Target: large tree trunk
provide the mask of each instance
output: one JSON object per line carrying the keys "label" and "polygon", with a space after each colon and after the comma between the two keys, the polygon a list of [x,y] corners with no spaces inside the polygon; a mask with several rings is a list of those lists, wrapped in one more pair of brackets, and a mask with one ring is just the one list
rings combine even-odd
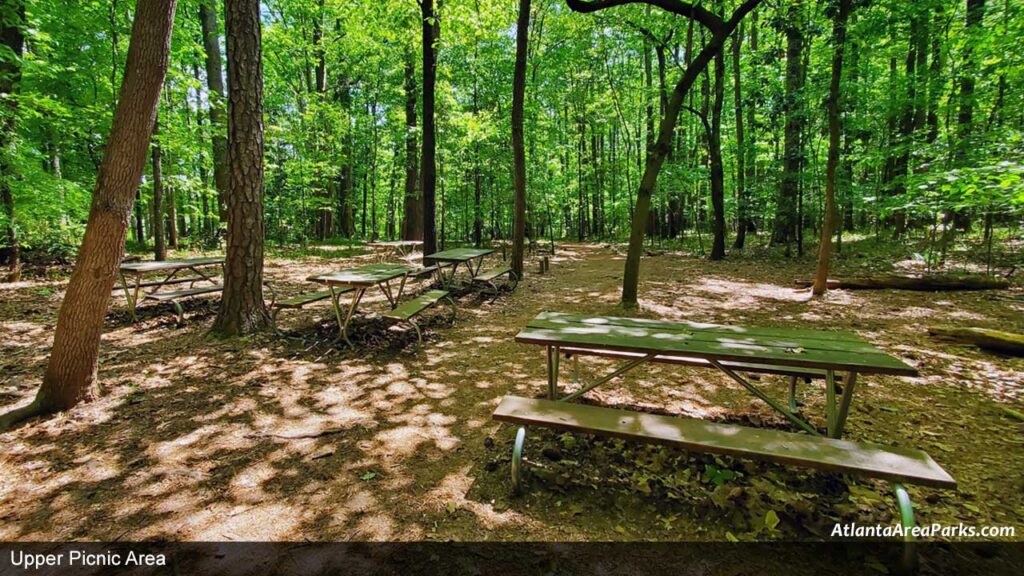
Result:
{"label": "large tree trunk", "polygon": [[[877,277],[854,277],[837,280],[828,280],[826,284],[827,289],[863,290],[887,289],[915,291],[971,291],[1005,289],[1009,287],[1009,282],[1003,279],[986,276],[929,276],[917,277],[895,276],[881,276]],[[805,288],[812,286],[814,282],[810,280],[797,280],[794,285]]]}
{"label": "large tree trunk", "polygon": [[227,168],[227,128],[224,108],[226,99],[220,48],[219,29],[214,0],[205,0],[200,5],[200,18],[203,42],[206,54],[205,65],[209,97],[211,128],[211,139],[213,155],[214,182],[218,193],[218,213],[220,222],[225,222],[227,217],[227,206],[226,201],[229,185],[229,178]]}
{"label": "large tree trunk", "polygon": [[155,120],[152,132],[151,154],[153,186],[152,213],[152,228],[154,239],[154,259],[158,261],[166,260],[167,250],[165,238],[164,197],[162,170],[162,151],[159,139],[159,120]]}
{"label": "large tree trunk", "polygon": [[[326,61],[326,49],[323,41],[324,31],[324,0],[318,0],[316,13],[313,17],[313,49],[316,60],[314,74],[314,85],[317,101],[323,104],[326,100],[327,77]],[[318,178],[322,183],[319,191],[322,203],[318,210],[316,235],[319,240],[329,239],[334,233],[334,210],[332,206],[333,194],[335,193],[334,186],[329,177],[325,178],[322,174]],[[320,156],[325,155],[325,145],[318,139],[316,147]]]}
{"label": "large tree trunk", "polygon": [[354,131],[351,120],[352,116],[352,107],[351,86],[348,79],[341,77],[338,81],[337,93],[337,101],[345,113],[346,121],[346,129],[342,137],[342,164],[338,180],[338,225],[339,231],[345,238],[351,238],[355,233],[355,222],[353,213],[354,177]]}
{"label": "large tree trunk", "polygon": [[744,248],[747,228],[748,193],[746,189],[746,167],[747,154],[744,130],[744,110],[742,98],[741,77],[741,48],[744,31],[744,26],[741,21],[738,31],[733,35],[732,44],[732,64],[734,77],[733,94],[735,121],[736,153],[736,182],[737,222],[736,235],[733,246],[735,250]]}
{"label": "large tree trunk", "polygon": [[982,349],[1019,357],[1024,356],[1024,334],[1014,333],[976,327],[948,328],[933,327],[928,329],[929,334],[936,338],[962,344],[974,345]]}
{"label": "large tree trunk", "polygon": [[59,312],[51,354],[41,386],[33,402],[29,405],[0,416],[0,431],[30,416],[66,410],[90,396],[96,378],[101,332],[122,257],[134,196],[142,174],[161,89],[167,68],[176,0],[138,0],[121,89],[106,150],[98,173],[86,229],[75,267]]}
{"label": "large tree trunk", "polygon": [[404,82],[406,130],[405,135],[405,180],[402,229],[402,236],[404,240],[422,240],[423,236],[422,229],[422,198],[419,193],[418,161],[416,128],[417,124],[417,95],[415,74],[416,70],[414,52],[410,49],[405,52]]}
{"label": "large tree trunk", "polygon": [[225,336],[237,336],[259,331],[271,323],[263,298],[264,187],[263,78],[261,56],[261,32],[259,0],[226,0],[226,18],[229,96],[228,107],[228,161],[229,175],[227,251],[224,272],[224,285],[221,305],[213,327],[215,333]]}
{"label": "large tree trunk", "polygon": [[530,0],[519,0],[519,10],[516,35],[516,55],[513,74],[512,133],[515,196],[514,201],[513,225],[512,274],[521,279],[523,272],[527,193],[525,148],[523,129],[526,74],[528,51],[528,40],[530,17]]}
{"label": "large tree trunk", "polygon": [[[423,242],[424,256],[434,253],[437,248],[436,221],[436,191],[437,183],[435,105],[436,73],[436,61],[435,46],[440,34],[440,24],[434,9],[434,0],[422,0],[421,5],[422,12],[423,88],[423,146],[421,164],[421,170],[423,201]],[[429,259],[425,258],[424,263],[429,265]]]}
{"label": "large tree trunk", "polygon": [[9,282],[20,282],[22,272],[20,239],[17,230],[14,197],[11,184],[16,177],[14,157],[18,108],[18,99],[14,96],[18,90],[22,75],[21,59],[24,49],[25,6],[22,0],[0,0],[0,45],[8,51],[8,55],[0,60],[0,125],[0,199],[6,222],[5,242],[7,246],[4,250],[9,269],[6,279]]}
{"label": "large tree trunk", "polygon": [[785,116],[783,166],[779,187],[776,218],[772,238],[772,244],[784,244],[788,256],[793,241],[797,238],[797,227],[802,224],[798,222],[797,207],[802,162],[800,141],[804,123],[803,116],[803,81],[804,77],[803,50],[804,36],[803,32],[804,18],[803,0],[793,0],[789,5],[786,24],[786,41]]}
{"label": "large tree trunk", "polygon": [[[650,202],[662,166],[672,146],[672,140],[679,114],[686,96],[701,72],[721,49],[726,39],[750,11],[760,4],[762,0],[745,0],[733,13],[727,22],[699,7],[680,9],[674,13],[698,20],[701,24],[711,29],[712,35],[708,42],[687,66],[672,92],[659,127],[658,137],[648,152],[632,218],[631,231],[623,280],[622,305],[635,308],[637,302],[639,271],[646,225],[650,211]],[[613,5],[579,0],[567,0],[569,7],[576,12],[592,12]]]}
{"label": "large tree trunk", "polygon": [[721,151],[721,125],[724,94],[724,50],[719,50],[714,59],[714,90],[712,110],[711,130],[709,136],[709,158],[711,197],[713,212],[713,241],[710,256],[710,260],[720,260],[725,258],[726,231],[724,201],[724,174]]}
{"label": "large tree trunk", "polygon": [[812,295],[822,295],[826,292],[831,252],[832,235],[838,224],[838,213],[836,201],[836,176],[839,159],[840,135],[840,89],[847,20],[850,8],[851,0],[840,0],[835,18],[833,30],[833,43],[834,51],[827,107],[829,146],[826,167],[825,198],[825,211],[821,230],[817,268],[812,290]]}

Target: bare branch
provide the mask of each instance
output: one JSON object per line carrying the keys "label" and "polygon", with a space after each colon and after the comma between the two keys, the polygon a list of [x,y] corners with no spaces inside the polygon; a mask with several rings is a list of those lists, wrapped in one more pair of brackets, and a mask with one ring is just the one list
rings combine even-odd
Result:
{"label": "bare branch", "polygon": [[590,13],[608,8],[630,4],[648,4],[678,15],[693,19],[713,32],[721,28],[725,23],[720,17],[704,8],[681,0],[566,0],[567,4],[572,11],[583,13]]}

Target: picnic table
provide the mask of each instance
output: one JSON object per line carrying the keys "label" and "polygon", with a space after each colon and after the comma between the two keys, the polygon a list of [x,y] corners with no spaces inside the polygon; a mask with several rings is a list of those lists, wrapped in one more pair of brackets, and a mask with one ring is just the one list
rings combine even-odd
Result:
{"label": "picnic table", "polygon": [[385,252],[389,250],[397,257],[403,258],[414,252],[422,247],[423,242],[416,240],[402,240],[398,241],[383,241],[366,243],[368,247],[379,249]]}
{"label": "picnic table", "polygon": [[[417,271],[414,267],[397,264],[380,263],[364,265],[321,275],[312,276],[308,280],[328,285],[331,295],[331,299],[339,325],[340,336],[350,347],[352,344],[347,335],[347,328],[366,290],[377,285],[388,301],[393,310],[402,296],[409,273]],[[339,303],[339,297],[348,292],[352,292],[352,299],[344,314]],[[392,281],[400,279],[397,294],[392,287]]]}
{"label": "picnic table", "polygon": [[[215,279],[203,272],[203,269],[223,265],[224,257],[204,257],[202,258],[156,261],[143,261],[122,263],[119,268],[120,281],[127,301],[132,319],[136,320],[136,308],[143,288],[152,288],[152,290],[143,293],[143,297],[159,301],[172,301],[178,309],[180,320],[181,310],[175,299],[219,291],[221,287]],[[190,288],[169,292],[159,292],[169,285],[189,283]],[[144,282],[143,275],[157,273],[166,274],[162,279]],[[191,272],[194,276],[182,277],[177,276],[182,271]],[[209,286],[195,287],[196,282],[209,282]],[[129,276],[134,278],[133,289],[130,285]]]}
{"label": "picnic table", "polygon": [[[443,285],[452,285],[459,264],[464,264],[469,272],[471,279],[475,279],[482,265],[484,257],[494,253],[495,249],[485,248],[455,248],[428,255],[424,257],[448,266],[438,266],[437,272]],[[446,273],[444,268],[451,269]]]}
{"label": "picnic table", "polygon": [[[517,342],[541,345],[547,348],[549,399],[571,400],[641,365],[649,362],[679,364],[718,369],[807,433],[818,436],[818,430],[796,413],[796,378],[825,378],[826,436],[833,438],[841,438],[853,399],[858,374],[918,375],[916,369],[889,355],[850,332],[732,326],[691,322],[679,322],[548,312],[543,312],[533,319],[515,338]],[[559,356],[563,354],[570,356],[591,355],[621,358],[626,362],[613,372],[558,399]],[[791,377],[789,406],[776,400],[741,376],[741,372],[784,374]],[[838,374],[844,375],[837,405]]]}

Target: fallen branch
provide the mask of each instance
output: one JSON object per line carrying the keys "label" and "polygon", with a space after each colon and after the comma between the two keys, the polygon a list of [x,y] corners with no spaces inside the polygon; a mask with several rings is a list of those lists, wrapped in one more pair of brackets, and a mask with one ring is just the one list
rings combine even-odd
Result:
{"label": "fallen branch", "polygon": [[260,432],[252,434],[246,434],[245,438],[253,438],[270,437],[288,440],[305,439],[319,438],[325,436],[343,433],[346,430],[342,428],[330,428],[318,431],[304,431],[289,433],[284,433]]}
{"label": "fallen branch", "polygon": [[[882,276],[878,277],[855,277],[827,281],[827,289],[868,290],[886,289],[918,291],[968,291],[1005,289],[1009,287],[1009,282],[1003,279],[986,276],[926,276],[918,277],[896,276]],[[807,288],[813,285],[813,280],[798,280],[794,284],[800,288]]]}
{"label": "fallen branch", "polygon": [[957,343],[972,345],[987,350],[1014,356],[1024,356],[1024,334],[1018,334],[976,327],[958,328],[943,328],[933,327],[928,329],[930,335],[937,338]]}

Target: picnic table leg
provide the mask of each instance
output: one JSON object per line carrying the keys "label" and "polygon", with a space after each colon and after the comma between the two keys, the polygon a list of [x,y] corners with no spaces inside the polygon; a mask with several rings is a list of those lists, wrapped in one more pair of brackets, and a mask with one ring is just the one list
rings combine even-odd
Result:
{"label": "picnic table leg", "polygon": [[836,421],[836,408],[835,385],[835,371],[830,369],[826,371],[826,422],[827,436],[833,438],[838,437],[835,435]]}
{"label": "picnic table leg", "polygon": [[741,384],[754,395],[766,403],[793,423],[805,431],[814,436],[820,436],[819,431],[802,419],[789,411],[787,407],[773,399],[747,381],[741,376],[715,359],[709,359],[710,364],[717,368],[735,381]]}
{"label": "picnic table leg", "polygon": [[911,531],[915,524],[913,509],[911,500],[909,494],[904,486],[898,482],[892,485],[895,493],[900,514],[900,521],[905,531],[904,546],[904,551],[902,561],[902,568],[905,573],[911,574],[916,573],[918,563],[915,539]]}
{"label": "picnic table leg", "polygon": [[339,300],[339,294],[336,293],[335,286],[331,285],[330,289],[332,297],[332,301],[339,325],[340,339],[344,340],[349,347],[354,347],[347,335],[347,327],[362,296],[366,289],[365,287],[356,287],[350,304],[346,313],[343,317],[340,307]]}
{"label": "picnic table leg", "polygon": [[547,359],[548,373],[548,396],[550,400],[555,400],[557,396],[557,385],[559,365],[559,346],[548,346],[547,351],[548,355]]}
{"label": "picnic table leg", "polygon": [[857,378],[857,372],[849,372],[846,376],[843,387],[843,393],[840,402],[836,419],[834,438],[841,438],[844,430],[845,424],[852,402],[852,398]]}
{"label": "picnic table leg", "polygon": [[511,475],[513,491],[518,494],[522,491],[522,453],[526,437],[526,431],[525,427],[519,427],[517,431],[514,445],[511,466]]}
{"label": "picnic table leg", "polygon": [[796,413],[798,408],[797,405],[796,395],[798,380],[798,376],[793,376],[790,378],[789,391],[789,410],[794,413]]}
{"label": "picnic table leg", "polygon": [[121,283],[123,288],[130,313],[133,322],[137,320],[136,313],[136,305],[141,282],[141,275],[136,274],[136,280],[134,294],[132,292],[129,287],[126,279],[124,273],[119,273]]}

